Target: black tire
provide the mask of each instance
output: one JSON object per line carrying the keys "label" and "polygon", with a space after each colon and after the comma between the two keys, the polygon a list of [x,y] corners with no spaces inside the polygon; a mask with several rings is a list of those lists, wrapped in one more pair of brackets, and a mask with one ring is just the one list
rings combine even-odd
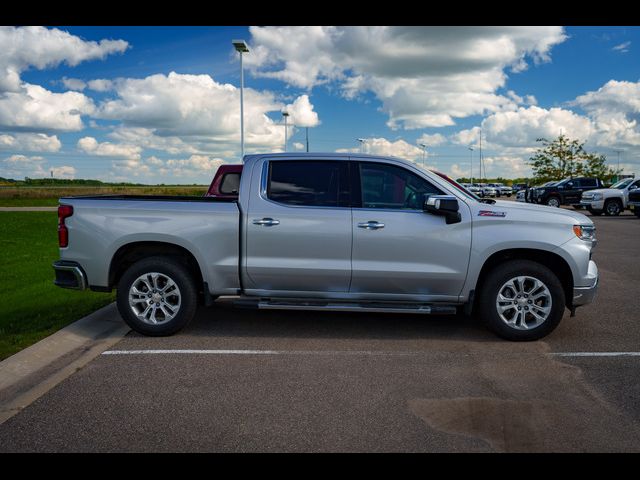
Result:
{"label": "black tire", "polygon": [[640,218],[640,209],[636,208],[635,210],[634,208],[634,212],[636,216],[636,217]]}
{"label": "black tire", "polygon": [[622,206],[621,202],[617,199],[610,199],[605,202],[604,207],[604,213],[608,216],[619,216],[622,210]]}
{"label": "black tire", "polygon": [[595,216],[599,216],[603,214],[603,210],[594,209],[590,207],[587,207],[587,209],[591,215]]}
{"label": "black tire", "polygon": [[[156,256],[141,260],[129,267],[121,277],[117,287],[117,306],[121,316],[132,329],[141,334],[149,336],[166,336],[174,334],[186,326],[194,317],[197,307],[197,287],[191,272],[178,260],[170,257]],[[163,323],[157,324],[146,323],[137,317],[129,303],[129,292],[135,281],[141,276],[152,272],[157,272],[169,278],[176,284],[180,294],[180,301],[178,309],[173,318]]]}
{"label": "black tire", "polygon": [[[561,204],[560,198],[559,198],[556,196],[550,196],[545,202],[546,205],[548,206],[557,207],[559,208]],[[556,203],[557,201],[557,205]]]}
{"label": "black tire", "polygon": [[[479,290],[478,303],[478,309],[481,319],[487,327],[497,335],[510,341],[533,341],[544,337],[550,333],[557,327],[563,316],[565,307],[565,296],[563,287],[556,275],[547,267],[539,263],[527,260],[511,260],[497,266],[488,274]],[[532,277],[542,282],[548,288],[551,298],[551,308],[546,320],[534,328],[524,330],[513,328],[500,318],[496,304],[500,288],[509,280],[520,275]]]}

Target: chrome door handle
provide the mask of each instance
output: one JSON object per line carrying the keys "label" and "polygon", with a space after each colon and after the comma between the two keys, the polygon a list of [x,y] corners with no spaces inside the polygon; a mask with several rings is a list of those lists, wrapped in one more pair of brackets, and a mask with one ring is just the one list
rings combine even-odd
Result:
{"label": "chrome door handle", "polygon": [[277,220],[270,218],[265,218],[261,219],[257,219],[253,220],[253,225],[272,226],[278,225],[280,224],[279,220]]}
{"label": "chrome door handle", "polygon": [[379,229],[384,228],[385,224],[375,221],[370,221],[368,222],[364,222],[358,223],[358,227],[367,229],[371,230],[375,230]]}

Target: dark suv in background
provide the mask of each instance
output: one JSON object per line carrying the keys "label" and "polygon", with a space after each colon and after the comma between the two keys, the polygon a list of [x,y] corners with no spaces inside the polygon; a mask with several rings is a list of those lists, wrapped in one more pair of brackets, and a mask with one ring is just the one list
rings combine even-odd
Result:
{"label": "dark suv in background", "polygon": [[577,177],[575,178],[567,178],[548,186],[544,186],[531,189],[527,201],[540,204],[557,207],[561,205],[571,205],[577,208],[583,208],[580,204],[581,197],[583,192],[604,187],[603,183],[600,179],[591,177]]}

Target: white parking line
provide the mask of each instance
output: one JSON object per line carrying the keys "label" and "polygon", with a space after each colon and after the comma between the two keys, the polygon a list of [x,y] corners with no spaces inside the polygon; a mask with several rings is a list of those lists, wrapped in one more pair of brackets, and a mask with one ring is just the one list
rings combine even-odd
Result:
{"label": "white parking line", "polygon": [[[285,350],[227,350],[219,349],[215,350],[209,349],[169,349],[157,350],[109,350],[102,353],[102,355],[155,355],[170,354],[223,355],[337,355],[394,356],[402,356],[423,355],[433,353],[452,353],[454,352],[406,351],[339,351],[321,350],[307,351]],[[640,352],[552,352],[545,355],[564,357],[620,357],[624,356],[631,357],[640,356]],[[538,352],[512,352],[513,355],[525,355],[529,354],[538,355]],[[463,352],[462,355],[472,355],[474,352]],[[486,352],[475,352],[481,354]]]}
{"label": "white parking line", "polygon": [[555,352],[551,354],[555,356],[568,357],[607,357],[630,356],[640,356],[640,352]]}

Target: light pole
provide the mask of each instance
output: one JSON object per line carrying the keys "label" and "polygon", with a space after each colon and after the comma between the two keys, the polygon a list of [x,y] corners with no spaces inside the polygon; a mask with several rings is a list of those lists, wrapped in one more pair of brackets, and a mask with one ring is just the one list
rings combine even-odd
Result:
{"label": "light pole", "polygon": [[362,138],[357,138],[357,141],[360,142],[360,153],[365,153],[364,150],[364,145],[366,141],[366,139]]}
{"label": "light pole", "polygon": [[241,134],[241,160],[244,161],[244,127],[243,104],[243,92],[244,86],[243,63],[243,53],[248,53],[249,51],[247,44],[244,40],[232,40],[232,43],[236,50],[240,55],[241,86],[240,91],[240,112]]}
{"label": "light pole", "polygon": [[619,150],[614,150],[617,154],[617,167],[616,178],[616,182],[619,181],[620,177],[620,153],[624,150],[621,150],[617,149]]}
{"label": "light pole", "polygon": [[308,154],[309,150],[309,143],[308,130],[309,126],[305,127],[306,133],[306,151]]}
{"label": "light pole", "polygon": [[473,150],[474,150],[470,145],[468,148],[470,151],[470,183],[473,184],[473,180],[472,177],[473,173],[472,166]]}
{"label": "light pole", "polygon": [[425,167],[426,155],[426,144],[422,143],[418,145],[421,147],[422,147],[422,161],[423,167]]}
{"label": "light pole", "polygon": [[284,118],[285,135],[284,152],[288,151],[287,150],[287,119],[289,116],[289,114],[286,110],[282,112],[282,114]]}

